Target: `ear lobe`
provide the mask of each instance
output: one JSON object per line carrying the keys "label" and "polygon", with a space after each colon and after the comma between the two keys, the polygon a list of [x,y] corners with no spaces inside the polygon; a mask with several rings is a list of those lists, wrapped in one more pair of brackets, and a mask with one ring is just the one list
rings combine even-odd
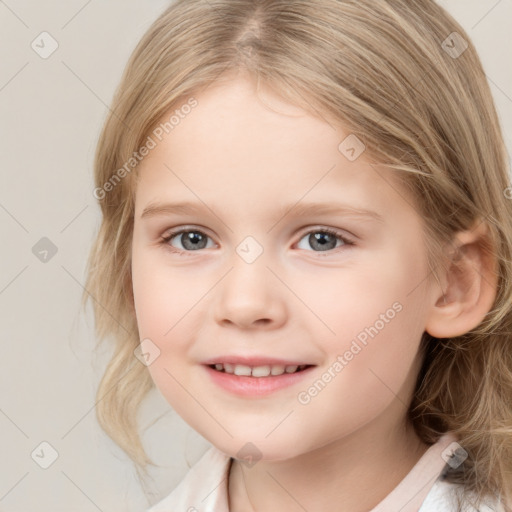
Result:
{"label": "ear lobe", "polygon": [[489,228],[485,221],[480,220],[473,228],[456,234],[452,244],[453,252],[443,276],[444,290],[436,290],[437,295],[433,297],[434,302],[431,306],[425,329],[432,337],[445,338],[459,336],[468,332],[480,324],[493,305],[497,292],[497,281],[496,263],[489,236]]}

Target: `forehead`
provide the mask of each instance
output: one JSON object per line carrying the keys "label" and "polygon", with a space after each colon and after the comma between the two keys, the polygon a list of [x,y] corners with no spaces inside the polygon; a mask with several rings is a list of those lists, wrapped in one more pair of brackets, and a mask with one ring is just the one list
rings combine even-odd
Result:
{"label": "forehead", "polygon": [[[309,201],[323,201],[350,200],[361,207],[371,205],[376,209],[386,210],[395,201],[399,186],[390,170],[371,164],[354,134],[283,100],[264,85],[257,91],[254,82],[244,77],[225,82],[211,85],[201,93],[194,96],[198,104],[168,132],[139,166],[139,182],[136,195],[138,213],[149,200],[176,198],[221,203],[246,211],[256,208],[258,200],[264,198],[266,209],[272,204],[282,209],[282,204],[293,204],[305,198]],[[168,119],[167,115],[162,118],[163,124]]]}

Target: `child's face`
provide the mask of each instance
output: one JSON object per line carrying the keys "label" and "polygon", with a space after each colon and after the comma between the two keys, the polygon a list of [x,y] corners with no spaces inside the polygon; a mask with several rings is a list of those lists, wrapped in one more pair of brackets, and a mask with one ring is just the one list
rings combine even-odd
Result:
{"label": "child's face", "polygon": [[[385,436],[404,419],[419,368],[418,349],[432,300],[421,218],[389,169],[369,166],[363,154],[352,162],[337,148],[348,134],[276,98],[267,89],[260,102],[249,81],[238,79],[227,85],[214,85],[195,97],[199,104],[143,159],[136,197],[132,255],[134,296],[140,339],[150,339],[155,346],[149,352],[161,354],[147,367],[159,390],[176,411],[201,435],[233,457],[248,442],[252,443],[265,459],[286,459],[359,434]],[[299,373],[265,377],[237,376],[210,368],[208,364],[236,364],[259,368],[255,373],[282,372],[282,366],[311,365]],[[194,203],[190,210],[140,215],[152,204]],[[297,209],[312,203],[340,205],[338,211],[296,214]],[[172,229],[189,229],[191,238],[178,234],[167,242],[161,241]],[[341,207],[371,210],[375,214],[356,215]],[[341,239],[322,231],[326,228],[337,231]],[[343,146],[352,159],[349,142]]]}

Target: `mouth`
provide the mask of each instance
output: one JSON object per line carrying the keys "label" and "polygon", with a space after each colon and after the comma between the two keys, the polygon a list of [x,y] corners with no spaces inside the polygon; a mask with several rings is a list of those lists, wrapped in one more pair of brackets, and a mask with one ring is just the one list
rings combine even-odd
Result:
{"label": "mouth", "polygon": [[233,375],[259,378],[279,376],[285,374],[294,374],[305,370],[314,365],[308,365],[304,364],[300,365],[265,365],[251,366],[239,364],[218,363],[208,365],[211,369],[220,372]]}
{"label": "mouth", "polygon": [[203,365],[207,372],[212,382],[224,391],[246,398],[258,398],[292,386],[303,380],[317,366],[309,364],[291,364],[291,362],[262,360],[254,361],[245,361],[241,361],[221,362],[210,361]]}

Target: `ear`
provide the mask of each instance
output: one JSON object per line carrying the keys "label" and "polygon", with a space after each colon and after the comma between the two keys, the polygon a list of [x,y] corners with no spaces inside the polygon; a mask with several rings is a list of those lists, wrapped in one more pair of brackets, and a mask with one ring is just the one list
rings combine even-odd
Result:
{"label": "ear", "polygon": [[432,336],[439,338],[449,338],[464,334],[479,325],[493,306],[497,292],[497,285],[498,279],[494,252],[490,241],[488,224],[480,218],[471,229],[457,233],[450,245],[452,249],[448,258],[448,262],[441,275],[441,285],[433,287],[432,303],[427,319],[425,330]]}

